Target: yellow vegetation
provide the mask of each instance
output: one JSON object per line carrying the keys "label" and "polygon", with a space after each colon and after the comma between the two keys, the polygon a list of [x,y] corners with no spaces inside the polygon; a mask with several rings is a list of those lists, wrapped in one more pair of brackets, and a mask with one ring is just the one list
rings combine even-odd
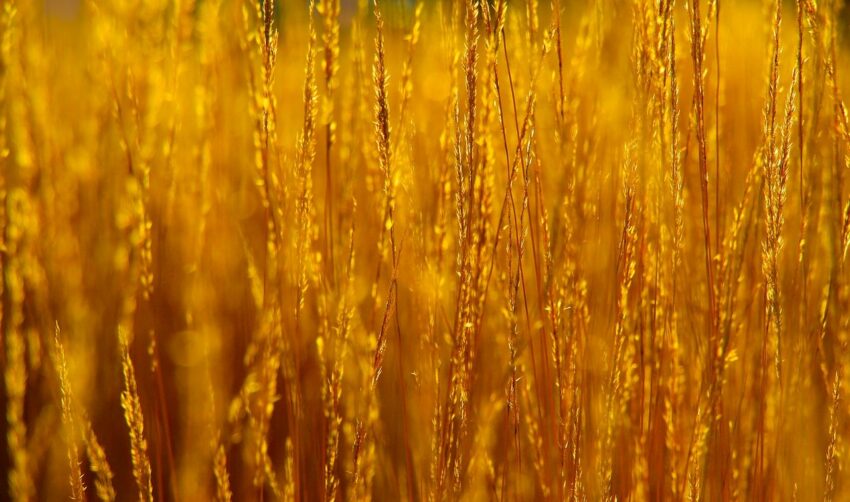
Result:
{"label": "yellow vegetation", "polygon": [[1,500],[431,500],[847,500],[850,370],[850,112],[846,109],[849,19],[842,0],[379,0],[0,0],[0,322]]}

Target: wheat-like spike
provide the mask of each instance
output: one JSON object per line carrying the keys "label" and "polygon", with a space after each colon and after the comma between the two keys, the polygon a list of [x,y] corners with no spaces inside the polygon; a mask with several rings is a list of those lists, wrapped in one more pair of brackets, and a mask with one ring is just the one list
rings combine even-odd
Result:
{"label": "wheat-like spike", "polygon": [[92,428],[91,424],[87,417],[83,416],[80,422],[81,431],[86,453],[90,467],[95,476],[94,483],[96,492],[99,498],[104,501],[109,502],[116,500],[116,496],[113,484],[113,474],[108,462],[104,451]]}
{"label": "wheat-like spike", "polygon": [[[323,44],[323,51],[322,68],[328,93],[328,98],[332,102],[327,104],[332,108],[333,93],[338,87],[337,75],[339,71],[339,26],[340,4],[339,0],[319,0],[315,10],[322,16],[323,28],[322,40]],[[332,117],[327,117],[332,128],[332,133],[335,126]]]}
{"label": "wheat-like spike", "polygon": [[[782,233],[784,220],[784,210],[791,137],[791,129],[794,116],[794,98],[796,87],[791,86],[787,97],[783,122],[777,125],[775,118],[778,106],[779,66],[779,28],[781,21],[781,3],[777,2],[773,35],[772,60],[765,116],[765,194],[766,240],[763,247],[765,275],[767,286],[768,313],[776,339],[775,368],[777,377],[781,377],[781,368],[783,325],[779,281],[779,254],[783,245]],[[799,68],[795,67],[792,82],[796,81]]]}
{"label": "wheat-like spike", "polygon": [[148,454],[147,442],[144,431],[144,418],[138,393],[135,371],[129,353],[129,343],[126,333],[123,328],[119,328],[119,341],[121,353],[122,367],[124,378],[124,390],[121,394],[121,404],[124,411],[124,418],[129,430],[131,457],[134,477],[138,488],[138,497],[141,502],[153,502],[153,493],[150,460]]}
{"label": "wheat-like spike", "polygon": [[60,339],[60,330],[58,322],[56,322],[54,338],[55,361],[57,372],[59,376],[62,416],[68,448],[67,452],[70,472],[69,477],[72,500],[85,501],[85,491],[84,482],[80,467],[77,448],[78,434],[76,428],[76,422],[73,412],[73,400],[64,348]]}
{"label": "wheat-like spike", "polygon": [[835,495],[838,454],[838,435],[836,417],[840,404],[841,396],[841,377],[840,373],[836,372],[832,385],[831,402],[829,414],[828,444],[827,446],[825,464],[825,481],[824,502],[830,502],[833,500]]}
{"label": "wheat-like spike", "polygon": [[303,307],[303,299],[312,276],[311,244],[314,239],[315,231],[313,219],[314,214],[312,183],[312,175],[316,153],[315,140],[318,95],[314,69],[316,36],[312,23],[312,1],[310,7],[310,23],[308,27],[309,40],[305,66],[305,80],[303,90],[304,113],[303,124],[297,143],[297,161],[298,197],[296,205],[296,219],[298,226],[298,235],[297,252],[299,266],[298,293],[298,311]]}
{"label": "wheat-like spike", "polygon": [[[374,110],[374,143],[376,147],[379,168],[383,175],[383,200],[379,245],[379,255],[382,259],[385,251],[388,247],[391,253],[392,273],[381,323],[374,338],[368,384],[364,410],[366,415],[358,420],[355,426],[354,451],[354,475],[355,493],[358,498],[367,497],[371,490],[374,473],[374,453],[375,449],[374,426],[379,418],[377,385],[383,371],[383,364],[391,323],[395,312],[397,296],[397,281],[399,253],[396,248],[394,224],[395,188],[395,181],[392,163],[392,149],[390,139],[391,130],[387,97],[388,93],[388,78],[385,59],[384,21],[378,2],[374,2],[374,12],[376,30],[372,77],[375,101]],[[376,299],[377,277],[371,295]],[[384,240],[388,234],[390,245],[386,247]],[[379,273],[381,265],[379,261]]]}
{"label": "wheat-like spike", "polygon": [[708,313],[708,328],[710,344],[709,363],[709,368],[712,374],[716,374],[715,367],[718,348],[717,341],[717,311],[714,257],[712,253],[710,221],[709,216],[708,179],[705,124],[704,111],[704,82],[705,36],[709,30],[703,30],[701,23],[702,18],[700,0],[692,0],[690,16],[691,57],[694,67],[694,72],[696,131],[698,141],[699,159],[700,187],[705,255],[705,266],[707,281]]}
{"label": "wheat-like spike", "polygon": [[227,468],[227,458],[224,446],[219,439],[215,448],[213,472],[216,480],[216,497],[219,502],[230,502],[232,499],[232,491],[230,483],[230,479]]}
{"label": "wheat-like spike", "polygon": [[326,91],[325,99],[323,99],[320,122],[326,125],[325,155],[326,179],[325,204],[325,238],[327,247],[326,251],[327,255],[331,281],[335,281],[336,272],[334,262],[334,221],[335,217],[333,208],[334,192],[331,161],[332,157],[332,148],[336,140],[336,127],[334,99],[338,87],[339,57],[339,28],[340,4],[339,0],[320,0],[317,6],[318,13],[322,16],[323,26],[322,40],[323,48],[322,68],[324,75]]}
{"label": "wheat-like spike", "polygon": [[374,112],[374,125],[376,150],[378,154],[378,164],[383,176],[383,193],[384,197],[381,234],[383,240],[378,244],[384,249],[383,237],[387,231],[389,237],[392,262],[394,266],[397,260],[395,234],[395,190],[397,181],[393,163],[391,142],[390,138],[391,130],[388,100],[388,83],[389,77],[386,68],[384,38],[384,22],[382,14],[376,1],[374,8],[376,30],[375,43],[375,53],[372,72],[375,101]]}

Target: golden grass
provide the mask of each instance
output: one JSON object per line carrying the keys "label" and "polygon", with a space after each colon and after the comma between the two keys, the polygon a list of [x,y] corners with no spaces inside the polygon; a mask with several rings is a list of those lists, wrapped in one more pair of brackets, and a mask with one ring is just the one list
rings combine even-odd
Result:
{"label": "golden grass", "polygon": [[0,360],[3,415],[0,499],[21,500],[846,500],[850,495],[847,459],[850,320],[850,118],[846,107],[847,15],[842,0],[610,0],[552,1],[246,0],[0,0]]}

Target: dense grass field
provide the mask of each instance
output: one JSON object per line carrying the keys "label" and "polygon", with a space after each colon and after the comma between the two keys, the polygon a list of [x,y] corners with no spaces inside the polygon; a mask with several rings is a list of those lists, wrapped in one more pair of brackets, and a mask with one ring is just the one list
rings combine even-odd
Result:
{"label": "dense grass field", "polygon": [[0,0],[0,432],[0,500],[220,501],[665,500],[850,500],[850,147],[850,31],[842,0],[455,0],[11,0]]}

